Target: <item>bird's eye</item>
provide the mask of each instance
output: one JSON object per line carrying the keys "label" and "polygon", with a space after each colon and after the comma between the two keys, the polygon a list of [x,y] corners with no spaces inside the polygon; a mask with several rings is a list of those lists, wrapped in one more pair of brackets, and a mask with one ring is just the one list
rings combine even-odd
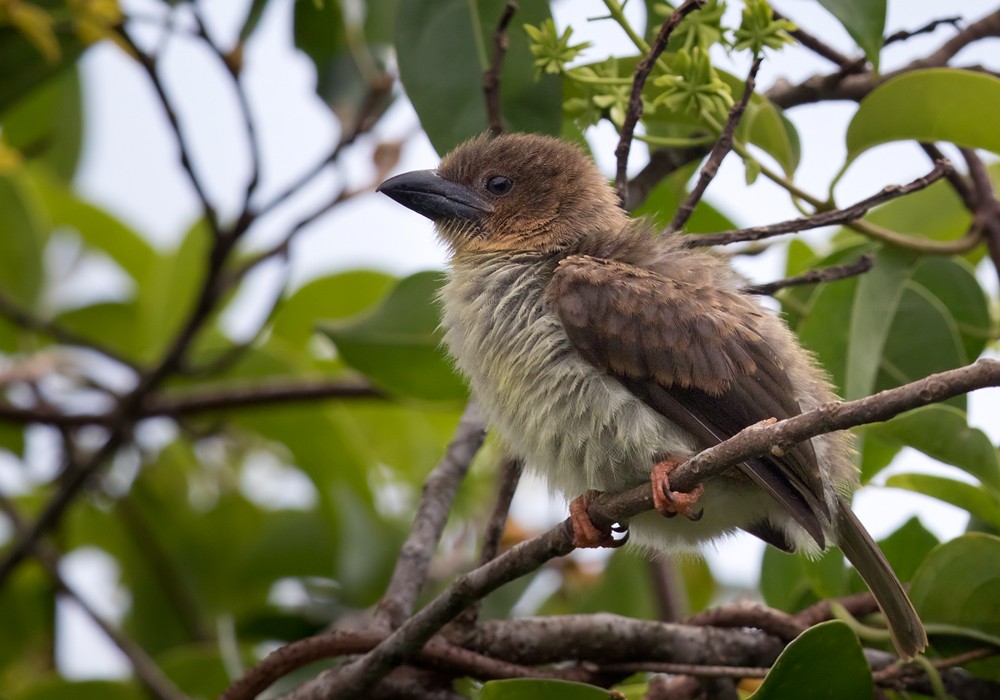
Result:
{"label": "bird's eye", "polygon": [[501,196],[510,192],[513,187],[513,183],[510,178],[503,176],[494,176],[489,179],[486,184],[486,188],[488,192],[496,196]]}

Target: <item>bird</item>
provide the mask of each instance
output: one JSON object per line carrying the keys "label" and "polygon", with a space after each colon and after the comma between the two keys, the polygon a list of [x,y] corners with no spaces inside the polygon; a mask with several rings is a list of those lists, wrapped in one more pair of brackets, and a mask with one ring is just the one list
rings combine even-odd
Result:
{"label": "bird", "polygon": [[758,422],[795,416],[837,398],[824,372],[783,321],[744,291],[745,282],[720,255],[687,245],[687,235],[660,233],[648,219],[630,217],[590,156],[581,147],[548,135],[509,133],[474,137],[445,155],[436,169],[407,172],[385,180],[376,190],[434,222],[436,233],[448,250],[448,271],[440,292],[444,343],[492,428],[506,448],[568,499],[575,545],[587,548],[617,544],[608,526],[596,526],[586,514],[595,493],[621,491],[649,483],[656,507],[627,523],[631,542],[652,554],[682,550],[743,530],[784,551],[816,554],[835,542],[864,579],[882,611],[898,655],[911,659],[928,645],[925,630],[897,576],[848,503],[859,481],[849,434],[842,432],[820,435],[783,451],[747,460],[685,493],[669,488],[669,473],[686,459]]}

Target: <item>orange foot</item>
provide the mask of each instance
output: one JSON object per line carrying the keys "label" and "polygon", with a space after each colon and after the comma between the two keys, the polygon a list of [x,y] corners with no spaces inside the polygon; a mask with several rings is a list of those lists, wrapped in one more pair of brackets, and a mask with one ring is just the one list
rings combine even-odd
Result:
{"label": "orange foot", "polygon": [[610,524],[602,528],[594,524],[588,513],[588,508],[591,503],[601,492],[594,490],[590,490],[572,501],[569,506],[571,523],[573,532],[573,545],[578,548],[598,548],[603,547],[616,548],[624,545],[628,538],[627,534],[623,537],[616,539],[612,533],[623,531]]}
{"label": "orange foot", "polygon": [[669,475],[682,461],[669,457],[655,464],[651,474],[652,494],[655,508],[666,517],[671,518],[679,514],[693,521],[700,520],[704,512],[702,508],[694,509],[693,507],[704,491],[703,485],[699,484],[690,492],[679,492],[670,490]]}

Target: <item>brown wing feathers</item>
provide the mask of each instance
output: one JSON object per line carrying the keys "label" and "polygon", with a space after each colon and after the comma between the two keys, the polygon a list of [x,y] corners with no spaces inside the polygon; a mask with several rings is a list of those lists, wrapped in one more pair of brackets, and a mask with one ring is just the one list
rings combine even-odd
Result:
{"label": "brown wing feathers", "polygon": [[[691,434],[704,448],[719,443],[750,425],[770,417],[783,418],[800,413],[788,377],[765,340],[751,325],[763,312],[735,292],[708,286],[692,286],[626,263],[579,255],[561,261],[550,282],[548,299],[560,317],[571,342],[588,362],[611,373],[628,389]],[[740,465],[744,472],[781,502],[822,547],[825,540],[817,514],[829,518],[812,444],[805,441],[778,458],[757,458]]]}

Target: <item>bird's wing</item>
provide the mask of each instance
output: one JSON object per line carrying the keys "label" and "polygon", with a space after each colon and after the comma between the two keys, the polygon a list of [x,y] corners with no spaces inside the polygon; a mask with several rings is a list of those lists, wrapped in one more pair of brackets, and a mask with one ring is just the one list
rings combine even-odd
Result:
{"label": "bird's wing", "polygon": [[[717,444],[750,425],[771,417],[783,419],[801,412],[788,377],[779,357],[755,328],[764,312],[746,298],[730,290],[685,284],[643,268],[620,262],[576,254],[561,261],[549,282],[548,299],[559,316],[573,345],[588,362],[612,375],[642,400],[692,435],[703,448]],[[825,540],[818,514],[830,520],[816,457],[808,440],[777,456],[754,458],[741,465],[741,469],[785,507],[822,547]],[[792,547],[769,523],[762,522],[759,536],[787,550]]]}

